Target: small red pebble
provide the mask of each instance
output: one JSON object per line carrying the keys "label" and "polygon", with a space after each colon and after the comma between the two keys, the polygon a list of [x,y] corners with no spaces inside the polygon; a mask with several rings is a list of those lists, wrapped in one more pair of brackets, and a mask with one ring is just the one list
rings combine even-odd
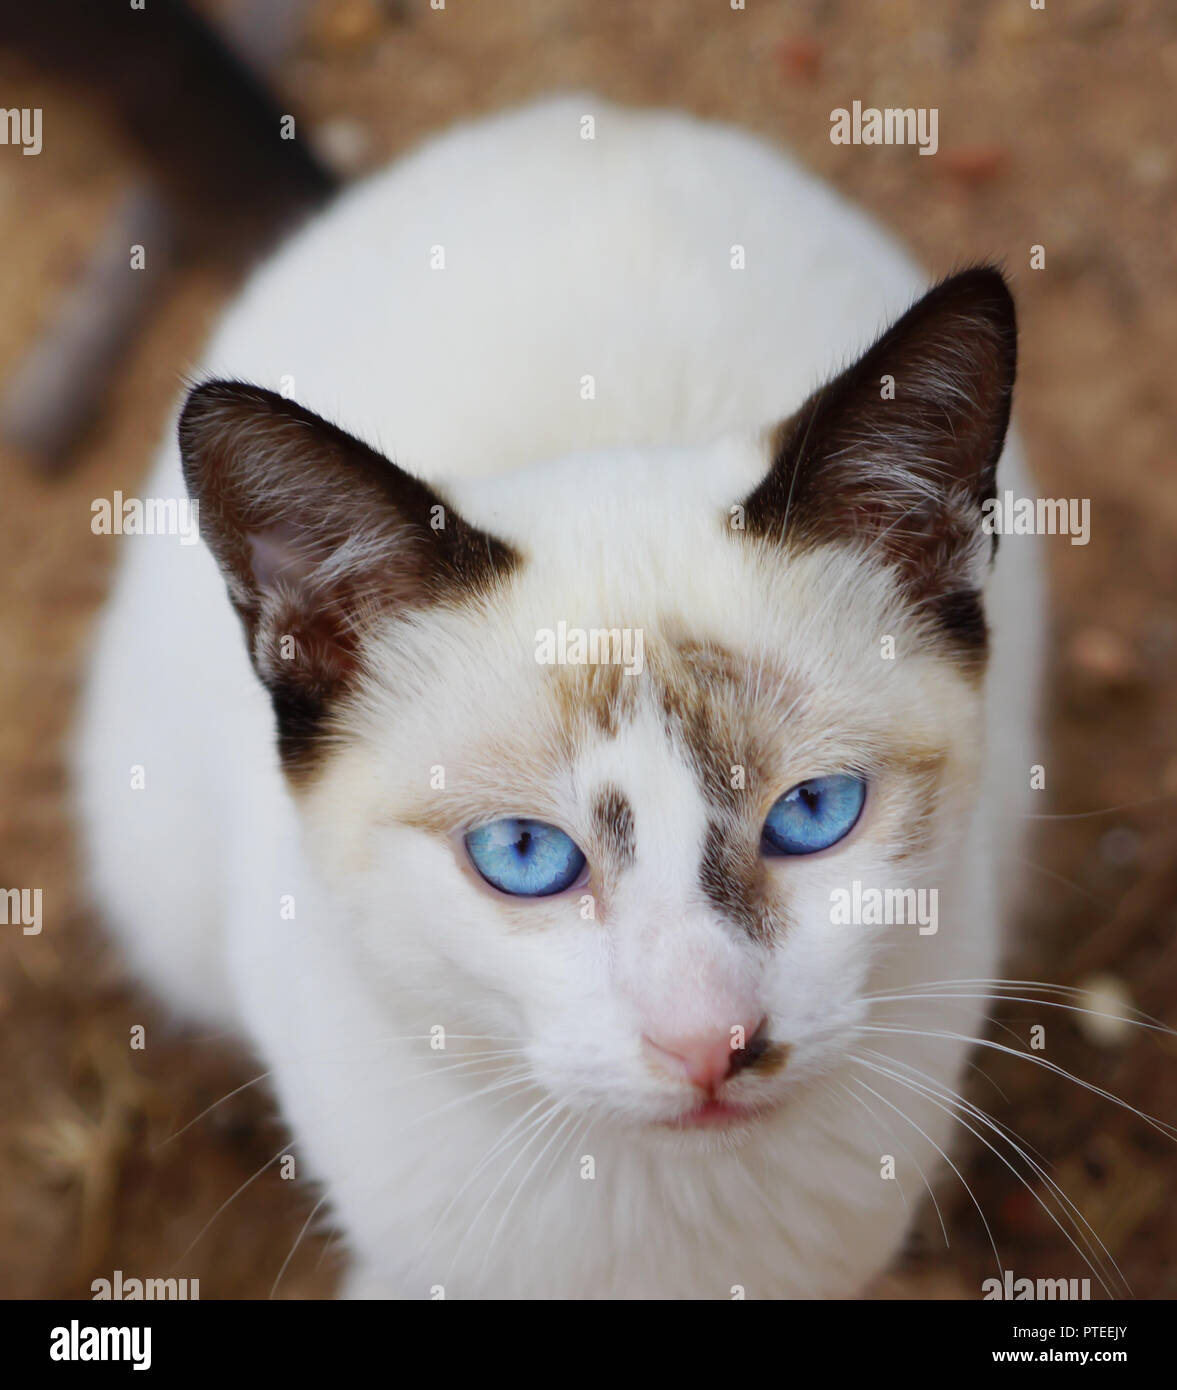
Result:
{"label": "small red pebble", "polygon": [[805,81],[813,81],[820,74],[823,52],[821,47],[816,41],[803,37],[795,37],[782,41],[777,47],[777,59],[785,76]]}
{"label": "small red pebble", "polygon": [[945,152],[939,164],[944,172],[966,184],[977,184],[991,181],[1004,171],[1008,157],[1007,149],[998,145],[979,145],[968,147],[962,147]]}

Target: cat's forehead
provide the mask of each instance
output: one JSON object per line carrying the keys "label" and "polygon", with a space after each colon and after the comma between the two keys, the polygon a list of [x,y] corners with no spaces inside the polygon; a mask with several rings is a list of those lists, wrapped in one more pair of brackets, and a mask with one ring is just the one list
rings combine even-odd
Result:
{"label": "cat's forehead", "polygon": [[836,744],[850,761],[861,743],[876,743],[920,706],[914,690],[938,681],[954,691],[959,677],[928,648],[891,576],[845,545],[790,554],[741,533],[719,506],[699,506],[697,497],[619,533],[607,526],[570,536],[539,524],[543,543],[524,550],[522,562],[502,585],[476,602],[427,613],[407,631],[399,626],[372,662],[368,694],[385,729],[404,720],[404,702],[434,677],[445,695],[413,711],[411,722],[426,724],[439,745],[461,742],[463,731],[498,751],[501,760],[567,766],[577,755],[636,728],[644,739],[658,738],[715,781],[786,753],[800,764],[828,757]]}
{"label": "cat's forehead", "polygon": [[628,771],[640,765],[663,777],[682,767],[711,804],[730,811],[780,795],[779,779],[790,769],[803,776],[920,750],[954,709],[959,678],[913,648],[900,661],[887,659],[876,634],[886,631],[885,584],[874,594],[859,581],[858,603],[835,587],[831,603],[816,572],[833,564],[810,555],[788,576],[733,572],[680,603],[671,593],[631,593],[626,601],[602,605],[561,592],[541,570],[525,576],[479,613],[457,613],[395,637],[369,688],[376,718],[369,727],[381,741],[398,742],[407,728],[420,748],[459,759],[491,795],[516,801],[512,786],[544,800],[573,773],[585,777],[577,789],[587,797],[607,782],[626,787]]}
{"label": "cat's forehead", "polygon": [[[635,661],[624,665],[625,644],[617,649],[621,659],[566,663],[556,666],[547,685],[572,743],[579,745],[617,738],[637,724],[647,733],[653,725],[696,767],[709,767],[740,746],[755,753],[757,714],[770,718],[770,711],[784,705],[800,708],[804,684],[764,651],[739,650],[714,636],[700,636],[675,621],[657,627],[633,629],[630,653],[641,652],[641,670]],[[612,643],[602,642],[597,656],[610,657]]]}
{"label": "cat's forehead", "polygon": [[641,672],[613,662],[567,663],[543,672],[538,693],[550,710],[566,764],[628,788],[635,769],[652,769],[655,777],[669,776],[671,764],[683,769],[712,814],[759,818],[783,790],[781,777],[814,775],[841,766],[857,766],[906,749],[909,742],[886,703],[893,694],[896,715],[902,695],[881,681],[872,695],[864,683],[856,684],[850,668],[830,687],[823,683],[822,670],[829,668],[828,653],[814,652],[812,660],[796,660],[762,640],[747,646],[697,632],[674,621],[646,629]]}
{"label": "cat's forehead", "polygon": [[[602,495],[586,493],[582,471],[556,469],[557,486],[539,470],[457,494],[453,503],[507,537],[520,560],[495,586],[460,603],[443,605],[395,627],[370,655],[368,680],[358,706],[361,743],[384,751],[382,786],[403,788],[411,821],[441,832],[496,815],[524,814],[588,828],[621,862],[643,806],[692,805],[695,830],[721,847],[721,833],[755,847],[750,829],[791,782],[845,768],[923,759],[958,714],[958,674],[923,645],[893,577],[848,543],[791,552],[740,529],[730,501],[747,479],[715,480],[716,458],[672,456],[621,469]],[[727,862],[715,876],[739,877],[739,866]],[[745,476],[764,465],[746,457]]]}

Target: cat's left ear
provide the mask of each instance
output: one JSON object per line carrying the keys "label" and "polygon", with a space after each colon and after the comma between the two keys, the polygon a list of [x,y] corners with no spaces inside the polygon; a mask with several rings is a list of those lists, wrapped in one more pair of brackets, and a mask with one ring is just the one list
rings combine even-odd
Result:
{"label": "cat's left ear", "polygon": [[935,617],[949,636],[966,649],[984,647],[985,625],[978,592],[995,542],[982,533],[982,504],[994,495],[996,471],[1007,431],[1016,366],[1016,321],[1013,300],[999,270],[982,266],[947,279],[924,296],[854,364],[817,392],[773,434],[771,470],[743,504],[746,531],[794,551],[826,543],[861,546],[895,567],[907,594]]}
{"label": "cat's left ear", "polygon": [[242,625],[252,663],[275,708],[280,754],[291,774],[313,766],[331,710],[363,677],[368,634],[388,618],[406,617],[434,607],[475,601],[508,577],[520,559],[510,546],[464,521],[438,492],[355,438],[291,401],[264,389],[228,381],[211,381],[191,392],[179,421],[179,438],[184,476],[191,496],[199,503],[200,530],[219,565]]}

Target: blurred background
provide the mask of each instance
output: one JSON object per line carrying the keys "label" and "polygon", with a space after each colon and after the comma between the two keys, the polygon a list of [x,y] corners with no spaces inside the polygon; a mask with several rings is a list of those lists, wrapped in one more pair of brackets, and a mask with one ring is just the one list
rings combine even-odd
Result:
{"label": "blurred background", "polygon": [[[315,1197],[266,1168],[282,1132],[255,1063],[223,1039],[179,1034],[124,977],[77,886],[65,754],[89,630],[110,580],[118,542],[90,533],[90,502],[137,488],[210,327],[252,257],[331,192],[448,123],[557,89],[589,89],[624,103],[674,106],[737,123],[783,144],[901,236],[935,275],[978,257],[1004,263],[1018,299],[1022,338],[1016,413],[1044,496],[1091,498],[1091,544],[1047,541],[1054,602],[1042,817],[1026,823],[1027,900],[1005,973],[1075,987],[1089,1009],[1132,1007],[1177,1028],[1177,391],[1177,147],[1177,8],[1168,0],[1016,0],[864,3],[701,0],[446,0],[226,0],[192,5],[61,0],[36,7],[0,4],[0,107],[43,110],[41,152],[0,144],[0,885],[43,887],[43,932],[0,928],[0,1296],[89,1296],[90,1280],[113,1274],[200,1277],[202,1297],[267,1297],[295,1243],[275,1296],[322,1297],[334,1289],[341,1253],[317,1224],[298,1239]],[[1177,1297],[1177,1143],[1133,1111],[1177,1125],[1177,1038],[1036,1004],[1006,1003],[996,1010],[991,1039],[1026,1052],[1034,1024],[1046,1025],[1045,1053],[978,1052],[967,1095],[1023,1140],[1100,1236],[1138,1297]],[[1089,1271],[1035,1197],[1046,1189],[1033,1171],[1021,1177],[966,1134],[961,1165],[1008,1267],[1021,1277],[1080,1277]],[[879,1296],[976,1298],[995,1264],[976,1206],[952,1176],[938,1191],[951,1245],[929,1207]],[[852,104],[939,108],[939,152],[830,144],[830,112]],[[295,115],[299,139],[276,153],[269,139],[275,113]],[[147,1026],[147,1049],[128,1049],[131,1025]],[[128,271],[130,245],[145,246],[145,270]],[[1031,246],[1045,248],[1045,268],[1030,269]]]}

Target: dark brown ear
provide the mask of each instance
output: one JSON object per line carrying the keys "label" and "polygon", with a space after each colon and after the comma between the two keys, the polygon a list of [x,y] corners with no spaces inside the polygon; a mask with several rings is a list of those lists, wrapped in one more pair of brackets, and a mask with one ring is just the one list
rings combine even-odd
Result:
{"label": "dark brown ear", "polygon": [[513,568],[518,558],[508,546],[467,524],[434,491],[361,442],[289,400],[257,387],[215,380],[192,391],[180,416],[179,435],[184,475],[190,495],[199,503],[200,530],[225,575],[230,597],[245,627],[252,662],[275,707],[281,756],[289,771],[307,766],[326,712],[359,671],[363,638],[371,623],[390,613],[459,601],[489,587]]}
{"label": "dark brown ear", "polygon": [[973,652],[984,650],[985,626],[978,590],[993,544],[982,532],[982,504],[994,494],[996,468],[1007,430],[1016,365],[1016,321],[1013,300],[999,270],[979,267],[947,279],[924,296],[852,366],[812,396],[775,434],[772,470],[743,503],[746,531],[796,549],[828,542],[864,545],[897,568],[908,593],[930,613],[954,642]]}

